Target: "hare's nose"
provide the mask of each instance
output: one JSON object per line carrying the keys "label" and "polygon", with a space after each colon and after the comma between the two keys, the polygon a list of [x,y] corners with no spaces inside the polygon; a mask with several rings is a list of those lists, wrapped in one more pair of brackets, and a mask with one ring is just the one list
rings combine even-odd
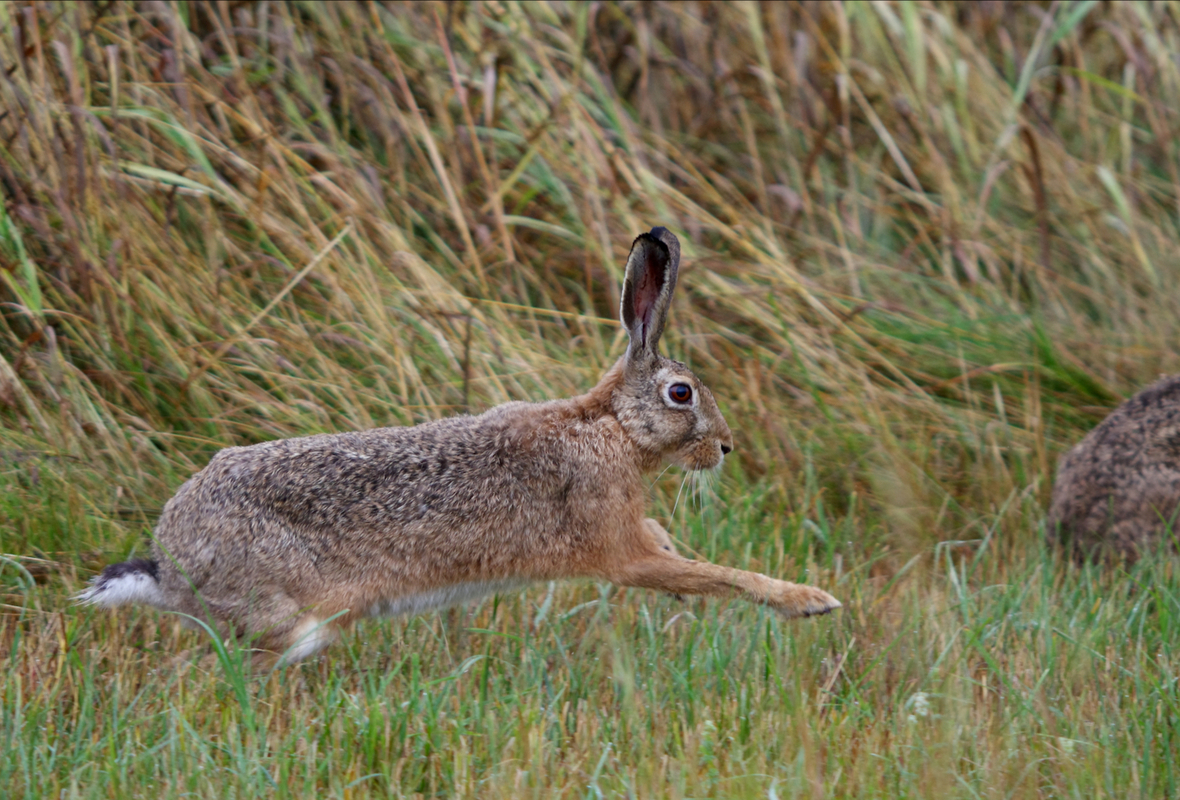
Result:
{"label": "hare's nose", "polygon": [[728,455],[734,449],[729,445],[721,444],[720,447],[722,451],[723,455]]}

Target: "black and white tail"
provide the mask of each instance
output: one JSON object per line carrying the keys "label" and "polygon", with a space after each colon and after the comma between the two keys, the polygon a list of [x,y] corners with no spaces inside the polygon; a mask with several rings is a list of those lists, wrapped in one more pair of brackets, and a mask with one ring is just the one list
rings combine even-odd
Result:
{"label": "black and white tail", "polygon": [[164,607],[164,599],[158,583],[158,565],[156,561],[143,559],[133,559],[128,561],[107,566],[91,583],[90,587],[74,596],[75,601],[83,604],[110,607],[139,603]]}

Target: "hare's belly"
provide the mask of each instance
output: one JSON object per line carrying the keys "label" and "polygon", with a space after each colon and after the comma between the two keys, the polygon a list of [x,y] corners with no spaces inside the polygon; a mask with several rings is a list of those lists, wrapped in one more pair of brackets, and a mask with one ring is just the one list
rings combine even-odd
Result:
{"label": "hare's belly", "polygon": [[383,599],[373,604],[368,611],[368,616],[373,617],[411,615],[434,609],[450,607],[477,600],[492,594],[507,592],[527,586],[531,581],[515,578],[494,580],[464,582],[422,592]]}

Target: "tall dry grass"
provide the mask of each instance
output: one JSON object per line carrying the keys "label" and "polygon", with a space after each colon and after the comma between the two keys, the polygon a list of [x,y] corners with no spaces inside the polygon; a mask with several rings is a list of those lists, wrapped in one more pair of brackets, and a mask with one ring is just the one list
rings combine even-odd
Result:
{"label": "tall dry grass", "polygon": [[[38,773],[58,792],[121,794],[151,778],[169,791],[227,794],[278,787],[339,792],[371,770],[384,776],[346,791],[487,795],[562,786],[643,794],[754,794],[790,790],[849,795],[890,790],[1014,796],[1170,791],[1175,743],[1175,579],[1163,561],[1130,574],[1069,571],[1041,549],[1037,529],[1056,456],[1125,395],[1179,363],[1176,229],[1179,212],[1177,10],[1168,3],[487,3],[457,4],[130,2],[0,4],[0,293],[0,531],[11,678],[2,687],[5,723],[27,754],[0,779],[34,797]],[[836,584],[850,611],[834,623],[781,628],[754,611],[722,610],[675,642],[675,605],[631,595],[616,614],[591,586],[535,592],[469,618],[478,635],[431,618],[386,632],[380,652],[420,652],[421,659],[359,654],[257,685],[206,674],[193,688],[158,668],[179,635],[152,615],[109,618],[66,611],[64,597],[97,565],[135,549],[168,495],[218,447],[306,433],[412,422],[586,389],[623,349],[616,316],[619,269],[633,235],[658,223],[677,231],[686,256],[666,348],[706,377],[735,431],[737,450],[711,503],[678,513],[675,533],[688,547],[726,561]],[[369,713],[461,669],[483,647],[482,690],[453,702],[487,738],[410,707],[398,725],[436,724],[426,754],[391,756],[398,740]],[[878,711],[911,703],[915,692],[942,692],[941,727],[916,744],[905,713],[881,728]],[[561,608],[574,624],[536,652],[506,644]],[[119,723],[118,706],[141,701],[168,761]],[[365,735],[370,754],[320,762],[295,743],[307,737],[325,748]],[[549,680],[607,714],[584,720],[544,690]],[[738,687],[782,669],[799,682],[768,696]],[[682,478],[669,474],[654,486],[653,509],[667,516]],[[1141,625],[1130,662],[1118,661],[1125,620]],[[869,753],[884,754],[894,783],[874,784]],[[519,709],[512,724],[485,716],[487,699]],[[352,702],[367,715],[363,734],[338,714]],[[685,673],[658,669],[664,647],[683,660]],[[391,670],[389,679],[343,677],[352,669]],[[210,762],[227,769],[225,783],[198,774]],[[592,621],[577,621],[579,603],[599,602]],[[726,648],[749,653],[739,670],[726,660]],[[42,732],[21,726],[33,708]],[[540,670],[523,653],[545,652]]]}

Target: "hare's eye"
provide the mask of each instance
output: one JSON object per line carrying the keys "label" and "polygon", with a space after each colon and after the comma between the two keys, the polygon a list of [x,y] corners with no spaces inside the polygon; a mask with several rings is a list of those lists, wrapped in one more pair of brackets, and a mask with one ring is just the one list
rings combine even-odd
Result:
{"label": "hare's eye", "polygon": [[674,402],[680,404],[689,404],[692,400],[692,389],[689,385],[682,383],[671,384],[667,390],[669,398]]}

